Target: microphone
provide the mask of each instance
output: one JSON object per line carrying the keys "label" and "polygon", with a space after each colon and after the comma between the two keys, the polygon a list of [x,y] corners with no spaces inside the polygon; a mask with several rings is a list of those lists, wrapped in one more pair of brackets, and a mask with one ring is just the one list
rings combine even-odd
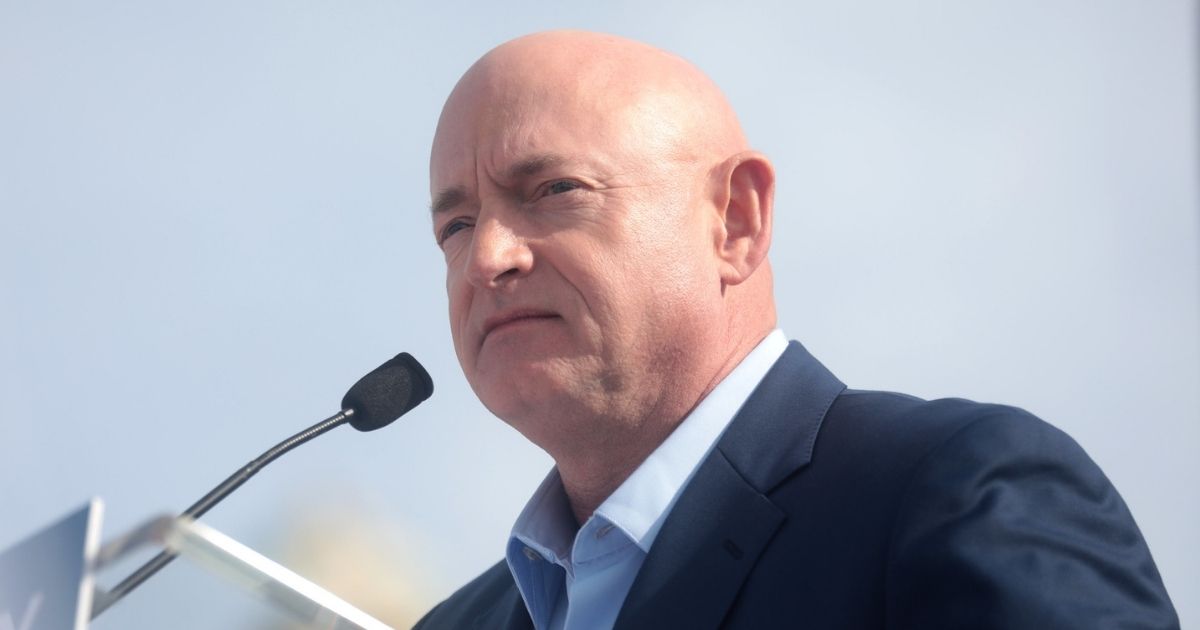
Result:
{"label": "microphone", "polygon": [[416,359],[407,353],[403,352],[358,380],[349,390],[341,401],[341,409],[348,414],[350,425],[362,432],[372,431],[386,426],[429,397],[433,390],[433,384],[429,375]]}
{"label": "microphone", "polygon": [[[433,384],[430,376],[420,363],[408,353],[402,352],[358,380],[341,400],[341,411],[281,442],[244,466],[183,512],[181,516],[198,518],[240,486],[267,464],[296,447],[347,422],[358,431],[373,431],[388,425],[432,395]],[[95,618],[173,560],[176,555],[169,551],[163,551],[147,562],[106,593],[98,591],[95,598],[91,618]]]}

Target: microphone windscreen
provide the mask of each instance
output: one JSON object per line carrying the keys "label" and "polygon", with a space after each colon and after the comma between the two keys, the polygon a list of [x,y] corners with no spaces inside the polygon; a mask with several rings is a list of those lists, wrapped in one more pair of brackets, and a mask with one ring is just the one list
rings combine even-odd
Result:
{"label": "microphone windscreen", "polygon": [[351,387],[340,404],[343,410],[353,409],[349,422],[358,431],[371,431],[386,426],[432,395],[433,385],[430,376],[417,360],[407,353],[402,352],[363,377]]}

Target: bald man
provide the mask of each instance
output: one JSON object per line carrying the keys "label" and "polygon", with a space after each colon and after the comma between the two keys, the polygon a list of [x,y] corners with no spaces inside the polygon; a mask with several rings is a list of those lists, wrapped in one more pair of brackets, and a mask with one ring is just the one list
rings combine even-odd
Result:
{"label": "bald man", "polygon": [[1114,488],[1071,439],[1021,410],[958,400],[926,401],[893,394],[849,390],[801,347],[777,330],[769,262],[775,173],[767,158],[749,147],[732,109],[714,84],[686,61],[646,45],[602,34],[564,31],[531,35],[501,45],[476,62],[455,86],[438,123],[431,158],[433,232],[445,258],[453,344],[467,380],[486,407],[552,456],[556,464],[515,523],[504,559],[423,618],[421,628],[1027,628],[1170,627],[1179,625],[1145,543]]}

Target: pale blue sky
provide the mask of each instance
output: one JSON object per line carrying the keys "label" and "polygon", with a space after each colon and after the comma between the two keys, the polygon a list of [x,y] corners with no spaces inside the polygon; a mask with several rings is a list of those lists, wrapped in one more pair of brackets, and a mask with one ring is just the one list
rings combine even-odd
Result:
{"label": "pale blue sky", "polygon": [[[157,512],[180,510],[263,449],[331,412],[354,379],[402,349],[416,355],[435,377],[435,397],[394,426],[369,436],[342,429],[285,457],[211,512],[205,521],[276,558],[286,556],[281,536],[313,514],[347,508],[393,533],[428,605],[501,557],[508,526],[551,462],[479,405],[462,377],[449,342],[441,261],[428,225],[427,155],[439,108],[459,74],[481,53],[512,36],[552,27],[583,27],[642,39],[693,60],[727,90],[754,145],[774,159],[779,177],[774,260],[782,326],[851,386],[1011,403],[1029,409],[1072,434],[1106,470],[1135,512],[1186,625],[1200,622],[1200,463],[1200,203],[1197,191],[1197,15],[1194,1],[1090,1],[785,3],[311,2],[0,2],[0,398],[0,548],[98,495],[107,501],[106,533],[112,535]],[[173,567],[95,623],[97,629],[253,627],[259,609],[193,569]]]}

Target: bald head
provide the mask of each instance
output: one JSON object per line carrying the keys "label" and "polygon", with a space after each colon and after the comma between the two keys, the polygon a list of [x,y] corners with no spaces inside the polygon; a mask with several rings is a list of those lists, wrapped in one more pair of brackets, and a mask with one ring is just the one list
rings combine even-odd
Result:
{"label": "bald head", "polygon": [[[531,112],[574,112],[587,115],[586,131],[610,136],[627,135],[639,142],[638,149],[676,160],[697,161],[719,159],[749,149],[735,114],[718,87],[697,68],[682,58],[639,42],[605,34],[577,31],[552,31],[525,36],[498,46],[478,60],[462,77],[448,99],[438,125],[433,158],[436,167],[438,149],[467,139],[460,136],[488,125],[525,122]],[[576,126],[585,121],[571,120]]]}
{"label": "bald head", "polygon": [[593,461],[602,469],[637,463],[775,324],[767,255],[774,176],[767,158],[749,149],[732,108],[714,84],[698,69],[678,57],[637,42],[599,33],[557,31],[521,37],[491,50],[465,73],[448,99],[438,125],[431,157],[434,235],[445,256],[452,331],[459,360],[472,387],[488,407],[554,456],[565,479]]}

